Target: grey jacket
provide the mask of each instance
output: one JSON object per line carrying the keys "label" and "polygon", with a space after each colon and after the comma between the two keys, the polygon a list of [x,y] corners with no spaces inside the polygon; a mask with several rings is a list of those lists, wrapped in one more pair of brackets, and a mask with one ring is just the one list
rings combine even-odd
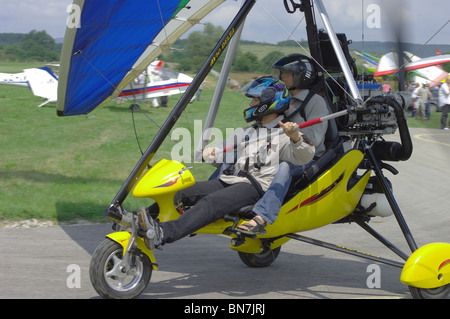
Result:
{"label": "grey jacket", "polygon": [[[315,94],[306,106],[304,110],[306,119],[302,118],[298,112],[290,121],[297,123],[301,123],[327,115],[330,113],[325,101],[320,95]],[[309,138],[316,149],[316,156],[320,156],[325,152],[326,148],[324,144],[328,125],[328,121],[323,122],[303,129],[300,131]],[[304,89],[299,92],[291,98],[291,108],[284,114],[287,116],[292,113],[293,113],[296,108],[300,107],[302,103],[308,94],[309,90]]]}

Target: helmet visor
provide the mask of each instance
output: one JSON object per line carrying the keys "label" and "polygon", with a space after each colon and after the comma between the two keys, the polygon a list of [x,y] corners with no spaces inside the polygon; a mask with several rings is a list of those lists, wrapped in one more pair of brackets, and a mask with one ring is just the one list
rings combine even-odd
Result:
{"label": "helmet visor", "polygon": [[271,78],[270,78],[263,81],[254,81],[249,87],[246,93],[247,98],[248,97],[261,97],[263,91],[275,82],[278,80]]}
{"label": "helmet visor", "polygon": [[244,113],[244,118],[246,122],[250,122],[254,120],[255,120],[254,113],[256,109],[256,106],[255,106],[253,107],[252,107],[245,109],[243,113]]}

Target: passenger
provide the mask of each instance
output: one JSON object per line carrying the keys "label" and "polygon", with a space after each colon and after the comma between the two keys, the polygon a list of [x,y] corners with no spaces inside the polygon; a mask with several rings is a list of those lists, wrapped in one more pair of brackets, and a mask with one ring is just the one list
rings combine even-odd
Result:
{"label": "passenger", "polygon": [[[319,75],[312,61],[306,56],[299,54],[290,54],[277,61],[273,66],[274,77],[281,79],[285,84],[291,95],[290,109],[284,114],[294,122],[299,123],[314,119],[330,114],[329,109],[324,99],[319,94],[314,94],[305,106],[303,103],[308,96],[310,90],[319,79]],[[239,226],[241,232],[248,235],[265,234],[266,223],[272,224],[276,219],[285,197],[288,191],[293,177],[302,175],[313,163],[313,161],[306,164],[298,166],[287,162],[280,163],[277,171],[268,189],[260,200],[253,206],[253,212],[256,216],[250,221]],[[325,141],[328,125],[327,121],[302,129],[302,133],[308,137],[316,149],[315,158],[319,158],[326,150]]]}
{"label": "passenger", "polygon": [[[255,121],[254,125],[243,130],[235,131],[244,134],[236,134],[237,142],[245,141],[247,136],[251,139],[257,136],[258,132],[272,129],[276,129],[280,134],[272,138],[269,143],[244,145],[242,151],[236,150],[237,158],[232,167],[228,167],[218,178],[198,182],[192,186],[178,192],[175,196],[175,203],[181,202],[183,205],[190,206],[178,219],[160,223],[152,219],[151,215],[157,204],[138,212],[139,224],[142,230],[154,229],[156,236],[152,239],[145,239],[146,244],[149,248],[166,243],[171,243],[190,234],[211,223],[222,218],[227,214],[234,212],[243,206],[252,205],[258,201],[262,194],[268,187],[277,169],[280,160],[291,162],[295,165],[302,165],[308,163],[314,157],[315,147],[309,144],[306,136],[297,130],[291,130],[298,125],[292,122],[281,123],[284,118],[283,112],[289,108],[289,92],[283,83],[271,77],[262,77],[253,82],[246,95],[252,98],[249,104],[249,108],[244,111],[246,122]],[[208,162],[217,160],[218,156],[215,152],[215,148],[206,148],[203,153],[204,159]],[[281,125],[282,130],[276,126]]]}

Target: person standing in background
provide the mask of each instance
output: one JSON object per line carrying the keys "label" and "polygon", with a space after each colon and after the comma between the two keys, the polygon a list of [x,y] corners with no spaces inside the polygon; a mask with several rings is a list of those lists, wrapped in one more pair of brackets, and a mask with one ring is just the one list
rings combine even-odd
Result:
{"label": "person standing in background", "polygon": [[441,86],[439,90],[439,106],[442,106],[441,125],[441,129],[448,130],[450,129],[447,125],[447,118],[450,107],[450,78],[447,78],[445,83],[441,84]]}

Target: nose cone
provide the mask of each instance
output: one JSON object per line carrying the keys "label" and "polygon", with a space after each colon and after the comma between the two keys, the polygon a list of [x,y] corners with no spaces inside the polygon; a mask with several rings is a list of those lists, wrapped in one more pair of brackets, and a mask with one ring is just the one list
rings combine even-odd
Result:
{"label": "nose cone", "polygon": [[411,286],[427,289],[439,287],[450,283],[450,244],[444,243],[431,243],[416,250],[408,259],[403,268],[400,278],[401,282]]}

